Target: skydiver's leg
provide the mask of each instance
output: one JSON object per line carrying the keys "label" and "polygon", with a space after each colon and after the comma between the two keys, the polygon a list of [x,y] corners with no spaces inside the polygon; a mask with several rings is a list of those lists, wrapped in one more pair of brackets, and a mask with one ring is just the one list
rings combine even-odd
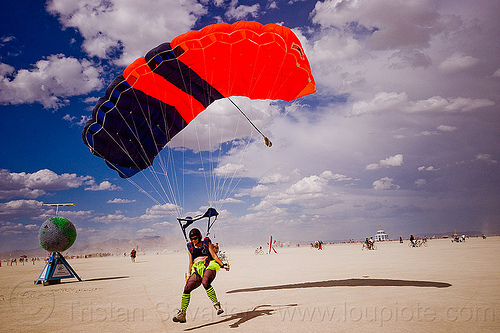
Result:
{"label": "skydiver's leg", "polygon": [[204,287],[209,298],[213,303],[218,315],[222,314],[224,312],[223,311],[218,300],[214,289],[211,285],[212,281],[214,280],[216,275],[216,270],[206,269],[203,276],[202,281],[202,283]]}
{"label": "skydiver's leg", "polygon": [[201,285],[202,281],[198,274],[195,273],[190,276],[186,282],[186,284],[183,292],[181,304],[181,311],[186,311],[190,301],[190,293],[195,289]]}

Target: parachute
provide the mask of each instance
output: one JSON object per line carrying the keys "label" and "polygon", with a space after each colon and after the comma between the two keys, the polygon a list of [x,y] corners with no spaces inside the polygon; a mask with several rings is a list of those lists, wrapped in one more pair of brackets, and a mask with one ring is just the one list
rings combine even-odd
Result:
{"label": "parachute", "polygon": [[128,66],[120,76],[116,77],[94,107],[91,118],[84,127],[82,134],[83,141],[90,149],[92,153],[104,159],[107,165],[118,172],[122,178],[128,178],[152,165],[154,159],[166,144],[214,101],[231,96],[245,96],[251,99],[266,99],[290,101],[315,92],[316,88],[308,60],[296,35],[288,28],[274,24],[263,25],[257,22],[241,21],[233,24],[221,23],[208,26],[198,31],[188,32],[158,46]]}

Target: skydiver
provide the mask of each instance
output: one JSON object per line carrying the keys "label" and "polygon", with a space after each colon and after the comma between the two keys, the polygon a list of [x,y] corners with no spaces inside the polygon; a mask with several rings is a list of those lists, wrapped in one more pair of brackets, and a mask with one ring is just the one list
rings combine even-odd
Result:
{"label": "skydiver", "polygon": [[191,292],[202,284],[206,291],[207,295],[213,303],[214,307],[217,311],[217,315],[220,315],[224,312],[218,300],[214,288],[210,285],[215,278],[217,271],[221,268],[229,269],[221,260],[217,255],[211,240],[207,237],[202,240],[201,232],[194,227],[189,234],[189,239],[192,241],[187,244],[189,259],[188,278],[185,285],[181,301],[181,307],[176,316],[173,317],[173,322],[186,323],[186,313],[190,300]]}

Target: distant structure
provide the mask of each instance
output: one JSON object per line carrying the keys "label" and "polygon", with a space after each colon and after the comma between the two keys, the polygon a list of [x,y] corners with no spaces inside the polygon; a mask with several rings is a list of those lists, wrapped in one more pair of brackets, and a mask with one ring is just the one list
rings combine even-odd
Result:
{"label": "distant structure", "polygon": [[381,225],[379,225],[379,229],[376,234],[375,237],[375,241],[388,241],[389,239],[387,234],[381,229]]}

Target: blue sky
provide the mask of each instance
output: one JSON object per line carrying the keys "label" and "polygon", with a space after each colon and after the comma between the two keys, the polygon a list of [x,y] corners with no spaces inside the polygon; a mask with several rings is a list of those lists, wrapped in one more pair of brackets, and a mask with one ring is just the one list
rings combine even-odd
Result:
{"label": "blue sky", "polygon": [[[295,241],[358,239],[374,234],[380,224],[391,237],[461,231],[500,232],[500,146],[499,142],[500,46],[499,2],[481,1],[470,5],[468,1],[376,1],[285,1],[120,1],[116,0],[42,1],[29,0],[5,5],[0,34],[0,133],[2,141],[0,160],[0,251],[36,248],[39,225],[56,212],[42,204],[72,202],[77,206],[62,209],[61,215],[70,219],[78,229],[77,245],[114,238],[126,239],[152,235],[182,237],[171,209],[173,203],[179,206],[183,215],[197,215],[207,208],[207,172],[216,178],[227,173],[236,175],[232,183],[226,182],[216,206],[221,212],[214,235],[224,242],[263,243],[272,234],[276,239]],[[94,105],[112,79],[128,64],[150,49],[182,33],[218,22],[232,23],[241,19],[283,24],[297,33],[309,58],[318,92],[291,103],[234,99],[275,143],[268,149],[227,100],[215,103],[165,149],[158,160],[174,159],[179,191],[174,200],[159,194],[145,195],[141,190],[150,191],[148,180],[159,186],[151,171],[132,179],[140,187],[120,178],[82,144],[81,131]],[[207,126],[211,128],[210,136],[225,137],[224,154],[209,154]]]}

